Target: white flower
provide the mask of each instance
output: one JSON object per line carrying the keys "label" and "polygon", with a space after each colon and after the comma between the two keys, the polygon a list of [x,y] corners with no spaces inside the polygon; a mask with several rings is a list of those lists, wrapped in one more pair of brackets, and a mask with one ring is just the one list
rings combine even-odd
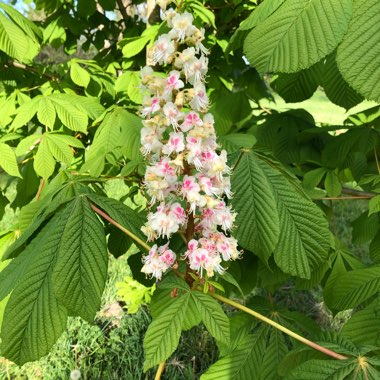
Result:
{"label": "white flower", "polygon": [[193,16],[187,12],[182,13],[184,14],[177,14],[171,19],[172,29],[169,33],[170,36],[182,42],[188,37],[194,34],[197,29],[196,27],[192,25],[193,20]]}
{"label": "white flower", "polygon": [[209,104],[209,100],[207,95],[205,86],[201,83],[197,83],[194,87],[192,100],[190,101],[190,105],[192,109],[200,112],[206,112],[208,108]]}
{"label": "white flower", "polygon": [[208,60],[205,56],[201,56],[199,59],[195,59],[190,62],[189,63],[184,65],[184,69],[185,75],[190,84],[197,84],[203,81],[208,70]]}
{"label": "white flower", "polygon": [[161,64],[167,63],[172,54],[174,53],[175,49],[175,45],[173,40],[166,34],[164,34],[159,37],[154,46],[153,55],[153,57],[156,63]]}
{"label": "white flower", "polygon": [[162,150],[163,153],[169,155],[175,152],[179,153],[182,152],[185,148],[183,132],[171,132],[169,135],[169,139],[167,143],[168,144],[165,144]]}
{"label": "white flower", "polygon": [[166,117],[175,130],[179,129],[179,124],[178,122],[183,118],[183,114],[179,111],[177,106],[173,103],[172,102],[168,102],[164,105],[163,109],[163,113]]}

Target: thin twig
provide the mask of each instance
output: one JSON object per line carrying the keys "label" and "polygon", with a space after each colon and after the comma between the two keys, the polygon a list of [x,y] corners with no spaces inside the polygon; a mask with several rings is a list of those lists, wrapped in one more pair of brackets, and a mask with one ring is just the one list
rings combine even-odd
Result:
{"label": "thin twig", "polygon": [[349,358],[336,352],[335,352],[317,344],[317,343],[311,341],[292,331],[259,313],[252,310],[238,303],[220,295],[214,293],[210,293],[211,296],[218,300],[230,305],[247,313],[262,321],[283,332],[289,336],[301,342],[306,345],[315,349],[325,354],[338,360],[344,360]]}
{"label": "thin twig", "polygon": [[152,248],[151,247],[137,236],[127,229],[118,223],[107,214],[93,204],[90,204],[91,208],[99,215],[108,221],[127,235],[129,236],[136,242],[143,247],[148,251]]}
{"label": "thin twig", "polygon": [[160,380],[161,378],[161,376],[165,368],[166,363],[165,362],[165,361],[159,364],[159,365],[154,379],[156,380]]}

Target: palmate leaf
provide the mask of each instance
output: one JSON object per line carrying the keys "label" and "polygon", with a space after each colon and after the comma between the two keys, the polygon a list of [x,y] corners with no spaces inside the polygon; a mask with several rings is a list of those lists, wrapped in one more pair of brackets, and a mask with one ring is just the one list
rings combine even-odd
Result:
{"label": "palmate leaf", "polygon": [[105,235],[103,226],[90,207],[87,198],[80,196],[68,205],[65,212],[70,215],[62,233],[61,242],[57,259],[53,274],[54,291],[59,302],[67,308],[72,314],[80,316],[91,323],[100,306],[101,297],[105,284],[107,273],[108,260]]}
{"label": "palmate leaf", "polygon": [[144,339],[145,362],[144,369],[147,370],[165,360],[174,352],[178,345],[190,295],[190,292],[186,292],[175,297],[168,307],[157,316],[149,326]]}
{"label": "palmate leaf", "polygon": [[242,153],[241,159],[233,173],[232,180],[232,189],[235,194],[232,203],[237,213],[236,223],[238,227],[235,234],[241,246],[257,254],[262,260],[267,261],[277,244],[280,234],[280,225],[278,213],[276,207],[276,201],[271,184],[258,162],[256,156],[250,153]]}
{"label": "palmate leaf", "polygon": [[360,94],[366,98],[380,102],[380,89],[378,84],[380,81],[380,46],[379,42],[380,26],[380,3],[376,0],[359,0],[354,2],[353,14],[346,34],[338,48],[336,57],[339,70],[346,81],[351,86]]}
{"label": "palmate leaf", "polygon": [[49,224],[43,228],[36,238],[38,242],[38,248],[33,253],[32,265],[26,270],[22,279],[15,287],[5,309],[1,333],[1,351],[6,357],[20,365],[26,362],[35,360],[46,354],[66,327],[67,311],[63,306],[59,305],[53,291],[53,285],[51,277],[63,229],[69,215],[57,214]]}
{"label": "palmate leaf", "polygon": [[334,50],[342,39],[347,30],[352,13],[352,0],[344,0],[337,2],[333,0],[288,0],[274,13],[250,32],[244,43],[244,52],[251,64],[262,74],[269,71],[282,72],[295,72],[309,67]]}

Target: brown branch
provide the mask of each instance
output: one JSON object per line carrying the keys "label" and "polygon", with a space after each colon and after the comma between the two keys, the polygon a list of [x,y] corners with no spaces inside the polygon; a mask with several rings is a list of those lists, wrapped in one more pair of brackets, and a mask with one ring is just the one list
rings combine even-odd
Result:
{"label": "brown branch", "polygon": [[125,7],[122,0],[116,0],[118,7],[119,10],[123,18],[124,23],[126,26],[126,21],[129,17],[128,15]]}
{"label": "brown branch", "polygon": [[45,77],[50,80],[55,81],[59,81],[60,79],[59,77],[55,75],[50,73],[44,72],[41,74],[36,68],[14,61],[8,61],[5,67],[8,68],[11,66],[39,75],[41,75]]}

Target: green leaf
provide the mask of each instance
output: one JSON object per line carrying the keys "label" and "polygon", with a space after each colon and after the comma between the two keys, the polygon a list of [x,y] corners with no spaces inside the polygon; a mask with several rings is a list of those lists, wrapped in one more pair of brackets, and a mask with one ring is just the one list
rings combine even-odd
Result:
{"label": "green leaf", "polygon": [[47,145],[49,150],[53,156],[57,161],[66,163],[69,166],[73,158],[73,154],[69,146],[62,141],[58,138],[55,137],[58,135],[46,133],[43,138],[45,141]]}
{"label": "green leaf", "polygon": [[15,153],[12,148],[8,145],[4,143],[0,143],[0,167],[4,169],[9,175],[18,177],[22,178],[19,171]]}
{"label": "green leaf", "polygon": [[366,243],[370,241],[374,238],[378,231],[380,227],[379,216],[375,214],[368,215],[367,210],[356,219],[352,223],[353,230],[352,231],[352,242],[355,244],[362,244]]}
{"label": "green leaf", "polygon": [[15,152],[16,156],[22,156],[32,151],[41,140],[42,135],[38,134],[33,134],[35,135],[30,135],[21,140],[16,148]]}
{"label": "green leaf", "polygon": [[145,222],[145,217],[130,208],[121,202],[111,198],[100,196],[96,194],[88,194],[88,198],[109,215],[113,219],[122,225],[142,240],[146,241],[145,235],[141,232],[141,228]]}
{"label": "green leaf", "polygon": [[[22,62],[29,62],[34,56],[37,52],[36,49],[32,48],[34,41],[26,36],[22,29],[21,29],[13,22],[9,19],[0,11],[0,50],[4,52],[11,57],[16,59]],[[32,49],[29,51],[30,47]]]}
{"label": "green leaf", "polygon": [[183,321],[182,330],[184,331],[189,330],[195,326],[199,325],[201,323],[202,319],[201,315],[200,314],[196,303],[194,297],[190,297],[188,303],[185,317]]}
{"label": "green leaf", "polygon": [[88,200],[84,197],[80,196],[66,207],[65,214],[69,215],[67,222],[63,230],[57,259],[52,278],[55,294],[59,302],[67,308],[72,314],[80,316],[87,321],[92,322],[96,313],[99,309],[107,275],[108,259],[104,229],[101,223],[90,207]]}
{"label": "green leaf", "polygon": [[34,159],[34,168],[37,174],[45,179],[47,179],[53,174],[55,167],[56,162],[49,148],[48,142],[45,135],[45,139],[43,136],[41,143],[39,144],[37,153]]}
{"label": "green leaf", "polygon": [[88,85],[91,79],[90,75],[87,70],[86,70],[80,66],[77,62],[72,60],[70,64],[70,76],[73,82],[78,86],[86,88]]}
{"label": "green leaf", "polygon": [[334,103],[347,109],[353,107],[362,101],[363,99],[343,78],[337,66],[336,59],[336,54],[330,54],[326,59],[323,69],[323,73],[321,76],[321,83],[328,98]]}
{"label": "green leaf", "polygon": [[232,200],[232,204],[237,213],[236,223],[238,227],[235,234],[239,242],[242,247],[256,253],[260,258],[266,262],[272,253],[278,242],[280,234],[280,226],[275,197],[271,184],[255,155],[248,153],[242,153],[241,158],[234,171],[231,181],[234,197]]}
{"label": "green leaf", "polygon": [[352,18],[350,22],[348,30],[337,50],[337,62],[339,70],[346,81],[351,86],[360,94],[366,98],[380,102],[380,89],[378,85],[380,81],[380,45],[378,39],[380,32],[380,3],[376,0],[355,0],[354,2]]}
{"label": "green leaf", "polygon": [[335,49],[347,31],[352,12],[352,0],[343,0],[339,2],[332,0],[288,0],[274,13],[250,32],[244,43],[244,52],[250,62],[260,73],[271,72],[295,72],[307,68],[316,63]]}
{"label": "green leaf", "polygon": [[225,344],[228,344],[230,339],[230,331],[229,320],[219,303],[214,299],[210,295],[195,291],[190,294],[194,300],[201,318],[207,329],[210,333],[216,340],[220,341]]}
{"label": "green leaf", "polygon": [[[49,196],[47,204],[41,200],[37,203],[40,205],[40,208],[34,217],[30,225],[12,245],[6,251],[3,256],[3,260],[12,258],[17,257],[20,253],[20,248],[21,250],[28,241],[30,245],[31,238],[40,230],[42,225],[50,219],[51,219],[52,215],[57,213],[57,212],[63,205],[71,200],[75,195],[69,194],[67,197],[62,191],[57,194],[52,200]],[[73,185],[70,185],[70,189],[74,187]],[[50,184],[55,180],[53,179]]]}
{"label": "green leaf", "polygon": [[369,305],[363,309],[355,312],[350,319],[346,322],[341,331],[342,335],[348,338],[357,344],[369,345],[378,346],[380,341],[380,328],[378,324],[378,320],[380,315],[380,309],[379,300],[377,299]]}
{"label": "green leaf", "polygon": [[190,292],[186,292],[173,299],[169,306],[158,315],[149,326],[144,339],[145,362],[144,367],[145,371],[154,366],[169,358],[178,346],[180,336],[190,296]]}
{"label": "green leaf", "polygon": [[51,129],[53,129],[56,118],[56,114],[55,109],[52,103],[49,99],[48,97],[41,97],[41,98],[38,105],[37,117],[39,121],[42,125],[47,126]]}
{"label": "green leaf", "polygon": [[39,108],[39,103],[41,98],[40,96],[36,96],[29,101],[22,104],[16,111],[16,115],[11,125],[12,129],[16,130],[27,124],[34,116],[37,112]]}
{"label": "green leaf", "polygon": [[316,168],[318,169],[311,170],[304,174],[303,183],[303,187],[306,189],[313,189],[319,185],[322,179],[325,175],[326,173],[326,169],[324,168]]}
{"label": "green leaf", "polygon": [[327,222],[321,211],[293,182],[288,180],[284,174],[273,169],[269,164],[262,162],[261,166],[272,186],[276,197],[280,223],[280,234],[278,242],[274,252],[274,257],[276,264],[285,272],[303,278],[310,278],[311,273],[310,268],[315,267],[324,261],[327,257],[330,245],[330,234]]}
{"label": "green leaf", "polygon": [[279,74],[278,78],[271,85],[274,89],[286,102],[299,102],[310,98],[314,93],[317,89],[319,84],[319,76],[320,66],[318,63],[307,69],[301,70],[295,73],[288,73]]}
{"label": "green leaf", "polygon": [[140,151],[140,137],[142,125],[141,120],[138,116],[124,110],[121,116],[121,121],[123,124],[121,128],[122,137],[121,144],[123,148],[123,152],[126,157],[130,160],[137,161],[141,161],[143,157]]}
{"label": "green leaf", "polygon": [[369,247],[369,252],[372,259],[375,263],[379,263],[380,261],[380,231],[378,231],[374,238],[372,240]]}
{"label": "green leaf", "polygon": [[300,380],[298,379],[307,380],[336,380],[345,379],[350,373],[354,371],[357,366],[352,360],[346,361],[348,360],[320,360],[314,359],[306,362],[295,368],[285,379],[288,380]]}
{"label": "green leaf", "polygon": [[1,333],[1,351],[6,357],[20,365],[28,361],[34,361],[47,354],[51,347],[66,327],[67,313],[66,309],[58,303],[54,294],[51,276],[63,230],[66,220],[58,213],[51,222],[43,228],[39,234],[34,239],[38,248],[33,253],[33,262],[24,273],[23,280],[18,283],[12,293],[5,309]]}
{"label": "green leaf", "polygon": [[341,194],[342,186],[339,179],[337,175],[334,171],[328,171],[326,175],[325,181],[324,183],[327,193],[330,197],[337,197]]}
{"label": "green leaf", "polygon": [[[141,52],[144,48],[147,43],[149,42],[150,38],[149,36],[142,36],[140,37],[133,37],[129,39],[126,39],[129,41],[123,46],[122,50],[123,56],[126,58],[130,58],[135,56]],[[124,43],[125,40],[120,41]]]}
{"label": "green leaf", "polygon": [[257,370],[257,364],[261,362],[263,353],[265,349],[265,338],[264,329],[260,329],[254,335],[246,335],[232,352],[219,360],[214,364],[201,376],[201,380],[219,380],[221,379],[236,380],[256,379],[259,374]]}
{"label": "green leaf", "polygon": [[263,352],[263,355],[260,372],[261,379],[266,380],[278,380],[277,368],[279,364],[285,355],[288,351],[287,343],[284,336],[279,330],[273,329],[270,334],[269,341],[265,352]]}
{"label": "green leaf", "polygon": [[62,123],[68,128],[74,131],[87,132],[88,119],[87,114],[75,105],[75,97],[71,103],[70,99],[70,95],[66,96],[65,94],[54,94],[49,96],[49,99],[53,104],[57,114]]}
{"label": "green leaf", "polygon": [[[22,278],[26,270],[29,268],[30,264],[33,260],[33,253],[39,249],[38,244],[38,238],[30,243],[26,249],[17,257],[15,259],[6,261],[8,263],[6,267],[1,270],[0,275],[0,281],[2,285],[0,289],[0,301],[10,294],[11,292]],[[0,264],[3,265],[3,263]]]}
{"label": "green leaf", "polygon": [[241,30],[249,30],[255,27],[269,17],[273,13],[283,4],[285,0],[273,0],[269,1],[267,0],[260,3],[252,12],[247,19],[243,21],[239,28]]}
{"label": "green leaf", "polygon": [[31,21],[19,12],[13,7],[9,5],[4,3],[0,3],[0,8],[2,8],[6,13],[23,31],[26,35],[37,42],[39,38],[43,37],[41,31],[35,23]]}
{"label": "green leaf", "polygon": [[241,148],[252,148],[255,143],[256,143],[256,139],[255,136],[249,134],[237,133],[231,133],[233,134],[229,134],[221,136],[220,135],[218,139],[222,145],[223,149],[225,149],[228,153],[232,153],[235,152]]}
{"label": "green leaf", "polygon": [[216,29],[215,20],[215,16],[213,12],[205,7],[202,3],[199,3],[195,1],[193,1],[189,3],[189,4],[193,11],[195,16],[198,16],[203,22],[212,26]]}
{"label": "green leaf", "polygon": [[372,214],[376,213],[380,211],[380,195],[377,195],[371,199],[370,200],[368,205],[369,211],[369,216]]}
{"label": "green leaf", "polygon": [[331,308],[338,310],[343,310],[350,309],[364,302],[374,295],[378,293],[380,289],[380,266],[373,266],[368,268],[358,269],[339,275],[338,280],[334,282],[333,287],[330,291],[326,292],[324,296],[326,304]]}

